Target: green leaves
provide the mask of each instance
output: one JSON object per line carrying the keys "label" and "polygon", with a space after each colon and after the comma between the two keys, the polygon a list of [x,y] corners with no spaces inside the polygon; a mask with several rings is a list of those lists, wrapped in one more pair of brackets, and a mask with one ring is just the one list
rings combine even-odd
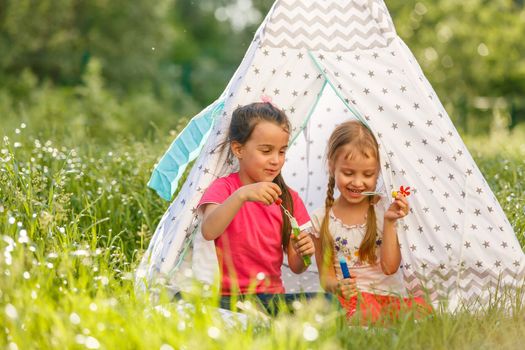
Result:
{"label": "green leaves", "polygon": [[[396,1],[392,0],[387,3],[399,34],[414,53],[427,77],[445,106],[452,119],[463,132],[488,133],[494,113],[503,113],[507,121],[507,125],[511,123],[511,113],[518,115],[521,111],[525,111],[525,106],[515,104],[516,96],[523,96],[525,89],[524,69],[525,63],[525,42],[521,38],[525,30],[525,11],[523,6],[513,1],[500,0],[496,1],[483,1],[479,0],[465,1],[444,0]],[[506,102],[506,106],[502,107],[500,99]],[[513,112],[512,108],[518,109]]]}

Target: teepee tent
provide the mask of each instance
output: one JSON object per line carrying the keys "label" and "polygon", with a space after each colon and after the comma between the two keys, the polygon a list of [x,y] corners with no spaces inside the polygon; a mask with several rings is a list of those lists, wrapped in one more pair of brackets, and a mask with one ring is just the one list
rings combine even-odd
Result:
{"label": "teepee tent", "polygon": [[[187,164],[196,159],[181,189],[160,222],[138,269],[137,282],[141,287],[150,286],[161,280],[175,289],[179,287],[182,270],[206,281],[212,282],[217,265],[213,242],[204,241],[200,234],[196,206],[205,189],[213,180],[236,170],[237,164],[227,160],[226,153],[216,147],[224,140],[233,110],[238,106],[261,100],[263,95],[287,113],[292,123],[292,139],[283,172],[288,185],[298,191],[310,211],[323,205],[326,193],[327,176],[325,161],[326,142],[335,125],[351,118],[360,120],[372,130],[380,145],[381,171],[385,194],[405,184],[414,190],[410,197],[411,213],[398,224],[398,234],[402,252],[402,270],[407,291],[416,295],[428,293],[434,301],[447,299],[452,310],[462,301],[487,300],[500,286],[519,287],[525,278],[525,256],[509,222],[436,95],[410,51],[397,35],[385,4],[378,0],[277,0],[259,28],[242,62],[222,95],[211,105],[193,119],[172,144],[155,169],[149,185],[166,199],[170,199]],[[295,277],[284,267],[283,278],[287,292],[319,290],[316,269]]]}

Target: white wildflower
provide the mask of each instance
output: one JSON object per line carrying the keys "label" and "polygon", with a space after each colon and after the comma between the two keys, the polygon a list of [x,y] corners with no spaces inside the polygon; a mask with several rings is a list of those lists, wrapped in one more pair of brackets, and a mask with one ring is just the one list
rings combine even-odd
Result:
{"label": "white wildflower", "polygon": [[303,336],[305,340],[310,342],[314,341],[318,338],[319,334],[318,330],[314,327],[308,323],[305,323],[303,326]]}
{"label": "white wildflower", "polygon": [[218,339],[220,336],[220,329],[214,326],[208,328],[208,332],[207,332],[209,337],[213,339]]}
{"label": "white wildflower", "polygon": [[81,322],[80,317],[76,312],[75,314],[74,312],[70,314],[69,319],[72,324],[77,325]]}
{"label": "white wildflower", "polygon": [[10,318],[14,320],[18,318],[18,314],[17,310],[12,304],[8,303],[5,307],[5,312],[8,318]]}

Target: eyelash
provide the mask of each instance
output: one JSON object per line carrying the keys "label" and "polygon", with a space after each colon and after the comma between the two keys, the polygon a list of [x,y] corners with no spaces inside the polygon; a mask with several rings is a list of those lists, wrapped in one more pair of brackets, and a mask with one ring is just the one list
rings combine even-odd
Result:
{"label": "eyelash", "polygon": [[[268,154],[272,152],[269,150],[262,150],[261,152],[264,154]],[[286,151],[279,151],[280,154],[286,154]]]}
{"label": "eyelash", "polygon": [[[374,174],[366,174],[364,175],[366,178],[370,178],[374,176]],[[353,173],[342,173],[346,176],[350,176],[354,174]]]}

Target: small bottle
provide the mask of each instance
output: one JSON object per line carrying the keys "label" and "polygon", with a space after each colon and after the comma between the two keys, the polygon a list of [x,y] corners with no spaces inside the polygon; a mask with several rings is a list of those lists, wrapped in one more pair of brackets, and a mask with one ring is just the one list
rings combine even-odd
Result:
{"label": "small bottle", "polygon": [[[292,233],[296,239],[299,235],[301,231],[299,226],[295,218],[291,216],[290,221],[292,229]],[[310,256],[302,256],[303,263],[307,266],[311,265],[311,260]]]}
{"label": "small bottle", "polygon": [[348,268],[347,263],[345,258],[341,256],[339,259],[339,261],[341,269],[343,276],[344,279],[350,278],[351,276]]}

